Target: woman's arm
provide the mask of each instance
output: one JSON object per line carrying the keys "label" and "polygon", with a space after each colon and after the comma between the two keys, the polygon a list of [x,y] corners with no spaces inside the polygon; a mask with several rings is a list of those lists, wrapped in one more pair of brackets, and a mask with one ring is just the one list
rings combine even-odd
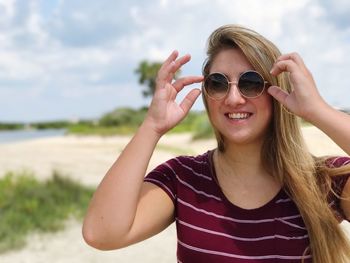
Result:
{"label": "woman's arm", "polygon": [[[313,79],[312,75],[305,65],[300,56],[296,53],[281,55],[275,63],[271,70],[271,74],[276,76],[282,72],[289,72],[291,81],[293,88],[292,92],[288,93],[275,86],[270,87],[268,90],[269,93],[292,112],[310,122],[324,132],[340,147],[350,156],[350,115],[337,110],[328,105],[320,95]],[[342,194],[341,206],[348,219],[350,218],[350,180],[348,180]]]}
{"label": "woman's arm", "polygon": [[175,50],[164,63],[158,73],[156,90],[146,117],[143,123],[138,130],[135,135],[109,170],[98,187],[90,203],[83,225],[83,236],[87,243],[96,248],[104,250],[123,247],[142,240],[160,231],[169,225],[173,220],[174,205],[165,192],[155,185],[143,182],[147,167],[156,145],[162,135],[172,128],[184,118],[200,94],[200,89],[191,90],[180,104],[175,103],[175,98],[184,86],[202,81],[202,76],[190,76],[179,79],[172,83],[175,72],[184,64],[191,60],[189,55],[184,56],[177,59],[178,54]]}
{"label": "woman's arm", "polygon": [[350,156],[350,115],[343,112],[337,110],[328,105],[329,104],[324,103],[323,105],[319,105],[314,111],[312,115],[309,116],[308,121],[317,127],[330,137],[336,144],[340,147]]}
{"label": "woman's arm", "polygon": [[320,95],[318,91],[312,75],[305,65],[301,57],[296,53],[292,53],[290,54],[286,54],[279,57],[271,70],[271,75],[277,75],[282,72],[286,72],[290,73],[290,77],[293,88],[292,92],[288,93],[275,86],[271,86],[268,91],[271,95],[291,111],[314,125],[324,132],[350,156],[350,115],[337,110],[328,105]]}

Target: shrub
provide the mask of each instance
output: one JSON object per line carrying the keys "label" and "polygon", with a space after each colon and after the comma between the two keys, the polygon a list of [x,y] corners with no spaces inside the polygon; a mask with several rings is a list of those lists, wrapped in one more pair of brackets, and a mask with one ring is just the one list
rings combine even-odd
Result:
{"label": "shrub", "polygon": [[115,110],[102,116],[99,122],[100,126],[117,126],[124,125],[137,126],[141,124],[147,112],[147,109],[143,108],[139,110],[137,110],[129,108],[119,108]]}
{"label": "shrub", "polygon": [[210,122],[208,118],[206,113],[204,113],[197,117],[193,125],[193,138],[194,140],[198,139],[202,139],[211,138],[214,136],[214,133]]}
{"label": "shrub", "polygon": [[65,220],[72,216],[78,218],[82,218],[93,192],[93,189],[80,185],[67,177],[65,177],[54,171],[52,178],[46,181],[38,181],[33,174],[26,172],[18,173],[8,172],[0,181],[0,253],[10,249],[18,248],[24,245],[26,236],[33,231],[45,232],[58,230],[62,228]]}

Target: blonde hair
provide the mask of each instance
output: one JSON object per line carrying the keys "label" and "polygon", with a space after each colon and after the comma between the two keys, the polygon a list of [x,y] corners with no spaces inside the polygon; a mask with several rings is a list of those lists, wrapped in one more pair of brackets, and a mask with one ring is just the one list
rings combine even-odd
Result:
{"label": "blonde hair", "polygon": [[[307,149],[301,133],[300,125],[297,117],[289,112],[277,101],[273,99],[273,119],[263,146],[261,154],[265,169],[283,184],[285,190],[297,206],[308,230],[310,244],[309,251],[305,251],[304,254],[311,252],[314,262],[321,263],[328,263],[332,262],[345,263],[350,259],[350,246],[349,241],[340,226],[327,201],[328,194],[331,190],[329,177],[350,172],[349,167],[343,167],[339,169],[331,169],[326,166],[325,159],[313,157]],[[277,85],[290,93],[291,85],[288,75],[283,73],[274,78],[269,72],[277,58],[281,54],[277,47],[271,42],[256,32],[238,25],[225,25],[214,31],[208,39],[207,58],[203,67],[203,76],[208,75],[213,61],[217,54],[224,49],[237,48],[241,50],[255,70],[259,72],[271,85]],[[218,145],[218,151],[225,152],[225,142],[223,137],[214,126],[214,130]],[[210,119],[206,95],[203,91],[203,100]]]}

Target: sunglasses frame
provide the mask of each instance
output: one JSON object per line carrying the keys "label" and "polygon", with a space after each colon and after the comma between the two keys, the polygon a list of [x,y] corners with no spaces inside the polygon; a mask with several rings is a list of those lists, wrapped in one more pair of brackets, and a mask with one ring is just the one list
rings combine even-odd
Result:
{"label": "sunglasses frame", "polygon": [[[237,87],[240,94],[244,97],[249,99],[253,99],[258,97],[262,95],[265,89],[266,84],[268,83],[263,77],[260,73],[254,70],[249,70],[242,72],[239,76],[238,81],[229,81],[229,79],[224,73],[220,72],[213,72],[206,76],[202,84],[202,88],[207,95],[209,97],[214,100],[220,100],[226,97],[229,92],[231,89],[232,84],[235,84]],[[250,97],[243,94],[238,85],[240,78],[245,74],[250,72],[255,73],[263,80],[263,88],[261,92],[258,95]],[[216,98],[210,95],[209,94],[206,89],[205,87],[205,83],[209,77],[210,76],[214,74],[219,74],[225,77],[226,81],[227,81],[228,87],[226,92],[222,97],[218,98]]]}

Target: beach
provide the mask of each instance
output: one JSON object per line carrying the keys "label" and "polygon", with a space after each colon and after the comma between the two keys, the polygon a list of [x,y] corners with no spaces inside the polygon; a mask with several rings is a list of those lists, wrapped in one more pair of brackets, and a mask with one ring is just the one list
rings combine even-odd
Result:
{"label": "beach", "polygon": [[[4,175],[8,171],[32,171],[38,179],[48,179],[54,170],[66,175],[83,184],[96,187],[106,172],[121,152],[130,139],[129,136],[100,137],[96,136],[83,137],[71,136],[61,136],[4,144],[0,144],[0,176]],[[39,235],[35,233],[28,238],[28,245],[22,249],[0,255],[0,262],[5,263],[34,263],[49,262],[53,263],[64,262],[85,262],[89,263],[100,262],[116,262],[120,263],[139,262],[176,262],[176,232],[174,224],[158,235],[146,241],[121,250],[104,252],[93,249],[84,243],[81,233],[81,222],[69,220],[65,229],[59,232]],[[190,134],[172,134],[163,137],[152,157],[148,170],[152,169],[159,164],[177,155],[192,155],[199,154],[216,147],[215,139],[192,141]],[[345,153],[323,133],[316,128],[311,126],[303,128],[303,133],[310,151],[316,156],[327,155],[345,155]],[[344,224],[344,230],[350,232],[349,223]]]}

